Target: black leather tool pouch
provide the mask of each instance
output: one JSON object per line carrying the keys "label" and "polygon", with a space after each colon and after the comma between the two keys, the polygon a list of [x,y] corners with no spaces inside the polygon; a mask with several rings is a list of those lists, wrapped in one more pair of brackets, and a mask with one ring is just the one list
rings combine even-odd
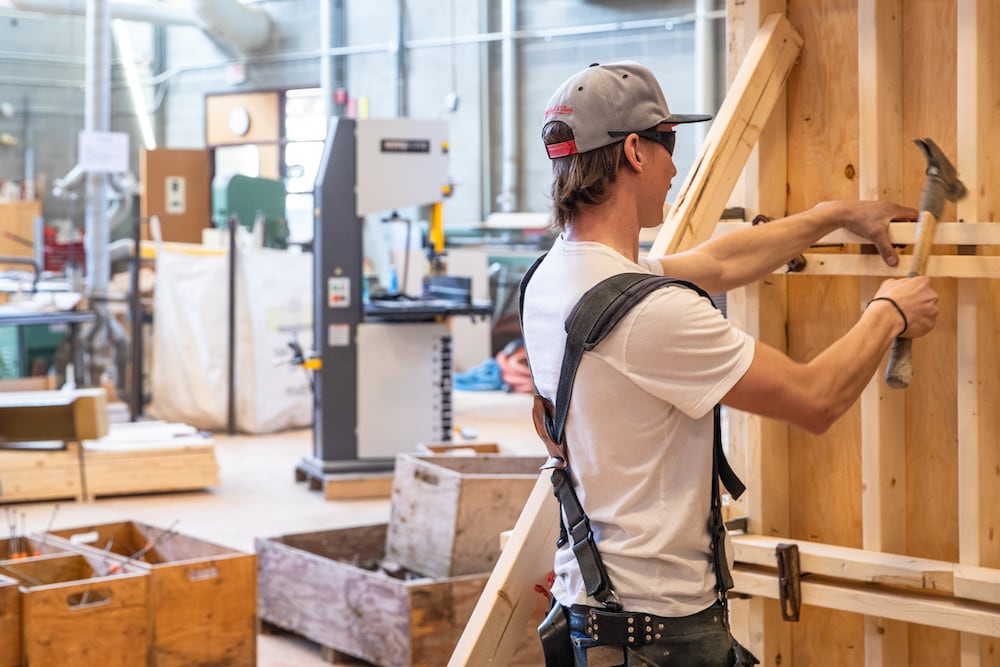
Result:
{"label": "black leather tool pouch", "polygon": [[538,629],[545,661],[545,667],[573,667],[574,663],[573,649],[566,609],[553,599],[553,605]]}

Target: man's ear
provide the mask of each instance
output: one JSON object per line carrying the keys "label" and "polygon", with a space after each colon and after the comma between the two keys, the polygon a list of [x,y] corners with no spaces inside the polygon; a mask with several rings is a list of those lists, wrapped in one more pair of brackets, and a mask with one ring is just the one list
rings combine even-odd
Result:
{"label": "man's ear", "polygon": [[632,169],[637,172],[641,171],[643,167],[643,161],[645,157],[642,144],[637,134],[629,134],[624,141],[623,149],[625,160]]}

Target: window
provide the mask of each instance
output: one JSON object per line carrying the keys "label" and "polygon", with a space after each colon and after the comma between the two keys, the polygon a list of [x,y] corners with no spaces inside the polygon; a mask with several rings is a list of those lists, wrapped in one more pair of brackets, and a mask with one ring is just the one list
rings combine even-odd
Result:
{"label": "window", "polygon": [[283,149],[284,181],[287,193],[286,212],[289,227],[290,241],[300,243],[313,240],[313,193],[318,169],[322,156],[327,127],[326,111],[321,89],[308,89],[290,90],[285,93],[285,116],[284,135],[286,142]]}

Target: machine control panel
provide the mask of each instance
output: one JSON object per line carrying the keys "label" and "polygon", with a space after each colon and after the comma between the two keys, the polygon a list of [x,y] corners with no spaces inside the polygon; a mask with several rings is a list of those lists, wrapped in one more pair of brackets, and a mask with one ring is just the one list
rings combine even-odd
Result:
{"label": "machine control panel", "polygon": [[347,308],[351,306],[350,293],[350,278],[345,276],[338,277],[329,277],[327,283],[327,289],[328,295],[327,300],[329,308]]}

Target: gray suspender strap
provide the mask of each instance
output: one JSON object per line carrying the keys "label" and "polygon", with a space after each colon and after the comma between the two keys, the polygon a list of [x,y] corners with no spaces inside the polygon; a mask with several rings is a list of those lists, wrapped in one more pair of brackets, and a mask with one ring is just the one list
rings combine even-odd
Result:
{"label": "gray suspender strap", "polygon": [[[564,452],[565,425],[576,372],[584,351],[592,350],[614,327],[625,314],[654,290],[667,285],[678,285],[695,291],[712,302],[710,296],[693,283],[677,279],[640,273],[626,273],[609,277],[586,292],[574,307],[566,321],[567,338],[561,367],[554,412],[549,403],[540,397],[535,386],[536,402],[546,403],[543,418],[547,446],[553,459],[560,459],[559,452]],[[563,509],[568,526],[561,525],[558,547],[567,543],[567,531],[573,542],[573,547],[588,594],[613,611],[621,608],[597,549],[589,521],[575,492],[563,456],[562,464],[553,466],[552,481],[555,495]],[[717,593],[721,599],[733,585],[725,554],[724,538],[725,533],[719,484],[719,478],[735,499],[746,489],[729,464],[722,449],[720,419],[720,407],[716,406],[714,412],[712,509],[709,530],[714,563],[717,575]],[[528,282],[542,260],[543,254],[525,274],[520,285],[519,312],[523,313],[524,294]]]}

